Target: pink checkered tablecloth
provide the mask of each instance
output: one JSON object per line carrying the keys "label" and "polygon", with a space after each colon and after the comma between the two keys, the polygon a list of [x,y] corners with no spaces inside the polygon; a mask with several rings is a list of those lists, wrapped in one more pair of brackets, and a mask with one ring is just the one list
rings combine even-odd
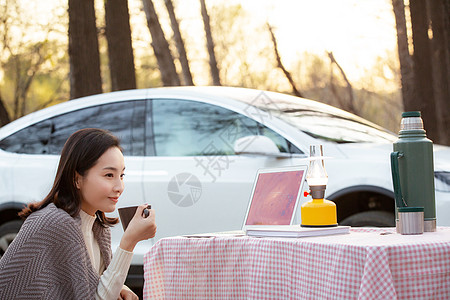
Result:
{"label": "pink checkered tablecloth", "polygon": [[409,236],[397,234],[394,228],[351,229],[351,234],[302,238],[259,238],[244,236],[239,237],[223,235],[199,238],[181,237],[165,238],[157,242],[144,257],[144,299],[422,299],[450,299],[450,228],[439,227],[437,232]]}

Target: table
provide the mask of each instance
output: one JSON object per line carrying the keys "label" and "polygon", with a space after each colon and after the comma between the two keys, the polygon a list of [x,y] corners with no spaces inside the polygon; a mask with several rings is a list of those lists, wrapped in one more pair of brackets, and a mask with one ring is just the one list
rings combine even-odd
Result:
{"label": "table", "polygon": [[450,228],[439,227],[437,232],[406,236],[395,233],[395,228],[352,228],[349,234],[291,239],[287,238],[259,238],[244,236],[221,235],[201,238],[181,237],[164,238],[157,242],[144,257],[144,299],[450,299]]}

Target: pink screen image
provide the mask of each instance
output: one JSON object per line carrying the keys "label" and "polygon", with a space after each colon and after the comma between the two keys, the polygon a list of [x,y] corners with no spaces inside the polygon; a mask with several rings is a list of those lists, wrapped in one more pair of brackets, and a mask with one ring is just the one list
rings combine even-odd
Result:
{"label": "pink screen image", "polygon": [[245,225],[289,225],[295,208],[296,201],[303,178],[303,171],[288,171],[284,172],[265,173],[259,174]]}

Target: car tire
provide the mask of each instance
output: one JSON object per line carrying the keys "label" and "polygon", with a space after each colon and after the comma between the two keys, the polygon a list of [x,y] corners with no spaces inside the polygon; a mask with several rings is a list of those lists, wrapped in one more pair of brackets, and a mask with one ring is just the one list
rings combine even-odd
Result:
{"label": "car tire", "polygon": [[16,236],[20,229],[23,223],[23,221],[19,220],[12,220],[1,225],[0,228],[0,258],[2,257],[6,250]]}
{"label": "car tire", "polygon": [[357,213],[348,217],[340,222],[338,223],[341,225],[347,225],[357,227],[369,226],[380,227],[395,227],[395,218],[394,214],[386,211],[365,211],[363,212]]}

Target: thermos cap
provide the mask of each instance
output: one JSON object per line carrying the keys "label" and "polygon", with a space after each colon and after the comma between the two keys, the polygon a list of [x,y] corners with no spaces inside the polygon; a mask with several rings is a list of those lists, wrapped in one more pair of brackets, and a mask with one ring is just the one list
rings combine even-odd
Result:
{"label": "thermos cap", "polygon": [[407,112],[403,112],[402,114],[402,118],[413,117],[421,117],[421,112],[419,111],[409,111]]}
{"label": "thermos cap", "polygon": [[398,212],[422,212],[424,211],[424,207],[398,207]]}

